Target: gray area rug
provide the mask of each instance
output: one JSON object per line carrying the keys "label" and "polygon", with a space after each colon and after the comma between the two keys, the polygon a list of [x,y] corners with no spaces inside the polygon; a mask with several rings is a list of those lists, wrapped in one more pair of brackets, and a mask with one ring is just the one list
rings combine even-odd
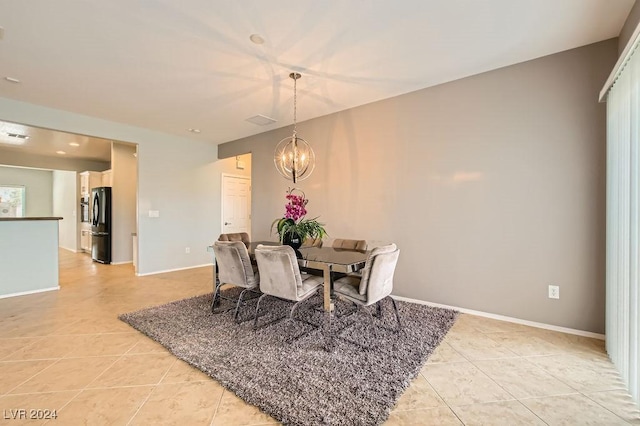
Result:
{"label": "gray area rug", "polygon": [[[381,320],[362,311],[339,319],[326,320],[327,316],[319,309],[322,299],[319,294],[300,306],[296,315],[321,326],[317,329],[305,323],[284,319],[253,332],[251,320],[237,325],[232,318],[233,311],[213,315],[210,310],[211,293],[123,315],[120,319],[163,345],[176,356],[203,371],[247,402],[257,406],[282,423],[294,425],[376,425],[384,422],[400,396],[418,374],[421,367],[454,323],[456,311],[397,301],[403,324],[402,332],[394,333],[395,319],[390,301],[384,301]],[[290,303],[266,296],[259,310],[268,314],[260,317],[260,325],[288,316]],[[255,299],[248,302],[240,313],[246,318],[254,313]],[[352,305],[337,300],[336,307],[338,313],[350,310]],[[239,292],[234,288],[222,292],[232,298]],[[331,340],[329,330],[339,336]]]}

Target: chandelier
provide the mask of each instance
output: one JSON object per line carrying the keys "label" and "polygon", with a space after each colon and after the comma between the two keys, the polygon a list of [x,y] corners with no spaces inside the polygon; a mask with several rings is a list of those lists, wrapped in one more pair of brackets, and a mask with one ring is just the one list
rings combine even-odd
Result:
{"label": "chandelier", "polygon": [[285,178],[291,180],[295,183],[309,177],[313,171],[315,166],[315,155],[311,147],[307,141],[297,135],[296,122],[296,110],[297,106],[296,87],[297,79],[301,78],[300,73],[292,73],[288,76],[294,80],[294,122],[293,135],[281,140],[276,147],[274,154],[274,162],[277,169]]}

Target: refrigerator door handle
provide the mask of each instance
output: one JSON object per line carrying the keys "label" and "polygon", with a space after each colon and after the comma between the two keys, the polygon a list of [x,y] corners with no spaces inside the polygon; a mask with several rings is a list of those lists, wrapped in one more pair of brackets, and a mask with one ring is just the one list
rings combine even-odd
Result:
{"label": "refrigerator door handle", "polygon": [[100,205],[99,200],[98,193],[95,193],[94,197],[93,210],[93,220],[92,224],[93,226],[97,226],[98,225],[99,215],[99,211]]}

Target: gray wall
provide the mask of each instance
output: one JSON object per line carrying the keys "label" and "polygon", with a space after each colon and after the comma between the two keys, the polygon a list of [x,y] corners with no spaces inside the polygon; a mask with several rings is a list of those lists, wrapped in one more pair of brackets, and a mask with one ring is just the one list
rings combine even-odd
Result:
{"label": "gray wall", "polygon": [[[304,122],[298,125],[298,133],[314,146],[318,164],[312,177],[298,185],[307,193],[309,217],[320,216],[331,236],[396,242],[401,250],[393,291],[396,295],[598,333],[604,333],[605,105],[597,102],[599,91],[617,58],[617,38],[534,60]],[[254,239],[274,238],[268,233],[271,222],[283,213],[285,189],[292,184],[279,176],[273,164],[273,150],[280,139],[290,134],[290,127],[219,145],[219,158],[252,151],[253,203],[252,229]],[[548,299],[548,285],[560,285],[560,300]],[[304,108],[305,97],[299,96],[298,108]]]}
{"label": "gray wall", "polygon": [[618,54],[621,54],[624,49],[629,41],[638,24],[640,21],[640,2],[636,1],[629,14],[621,31],[619,36],[618,47]]}
{"label": "gray wall", "polygon": [[0,165],[0,184],[13,185],[23,185],[26,189],[26,207],[25,215],[29,217],[43,216],[48,217],[52,216],[53,208],[52,172],[48,170],[41,170],[12,167],[5,167]]}

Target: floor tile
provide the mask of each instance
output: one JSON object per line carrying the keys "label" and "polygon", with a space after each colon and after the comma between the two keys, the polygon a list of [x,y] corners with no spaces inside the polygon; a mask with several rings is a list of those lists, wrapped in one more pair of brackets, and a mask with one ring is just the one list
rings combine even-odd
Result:
{"label": "floor tile", "polygon": [[500,358],[517,357],[516,353],[509,349],[509,344],[492,340],[488,335],[482,334],[477,334],[472,336],[466,336],[462,338],[452,336],[447,342],[450,346],[468,360],[475,360]]}
{"label": "floor tile", "polygon": [[65,357],[78,357],[108,355],[120,355],[124,354],[136,345],[141,338],[141,334],[137,332],[129,332],[123,333],[115,333],[87,335],[80,336],[83,340],[79,340],[77,345],[72,352],[67,353]]}
{"label": "floor tile", "polygon": [[174,425],[178,426],[187,425],[210,425],[223,393],[224,389],[213,380],[205,381],[158,385],[132,420],[129,426],[138,425],[142,426],[151,425]]}
{"label": "floor tile", "polygon": [[71,352],[87,338],[86,336],[47,336],[40,339],[31,344],[16,351],[4,358],[4,360],[17,360],[54,359],[61,358]]}
{"label": "floor tile", "polygon": [[445,405],[444,401],[438,396],[436,392],[426,379],[420,374],[416,379],[414,379],[410,386],[399,399],[394,409],[399,411],[410,410],[425,408],[431,408],[443,405]]}
{"label": "floor tile", "polygon": [[469,362],[462,363],[428,364],[423,367],[421,372],[442,399],[450,406],[457,406],[485,402],[507,400],[515,399],[476,367]]}
{"label": "floor tile", "polygon": [[161,382],[162,384],[209,380],[213,380],[210,377],[198,369],[181,360],[178,359],[170,368],[169,370],[163,378]]}
{"label": "floor tile", "polygon": [[37,361],[8,361],[0,362],[0,395],[7,393],[17,386],[29,379],[46,368],[52,365],[55,361],[51,360],[39,360]]}
{"label": "floor tile", "polygon": [[34,337],[32,338],[14,338],[0,339],[0,360],[2,360],[11,354],[33,344],[42,338],[40,337]]}
{"label": "floor tile", "polygon": [[24,410],[24,416],[27,418],[23,421],[20,419],[14,420],[10,418],[7,422],[8,425],[34,424],[43,424],[48,418],[56,421],[61,408],[79,394],[79,391],[64,391],[62,392],[55,392],[28,394],[12,395],[6,395],[0,398],[0,412],[3,413],[1,419],[5,419],[12,416],[11,410],[13,410],[13,415],[17,417],[21,416],[20,410]]}
{"label": "floor tile", "polygon": [[63,359],[57,362],[11,391],[12,394],[70,390],[81,390],[108,368],[119,358],[117,357],[91,357],[87,358]]}
{"label": "floor tile", "polygon": [[592,393],[587,394],[586,396],[603,407],[609,410],[629,423],[636,425],[640,425],[640,409],[627,392],[626,390],[615,390],[613,391],[608,391]]}
{"label": "floor tile", "polygon": [[121,357],[110,367],[92,382],[88,386],[88,388],[95,388],[125,386],[146,385],[154,385],[160,382],[160,381],[175,361],[175,357],[169,354],[143,354],[139,355],[126,355]]}
{"label": "floor tile", "polygon": [[125,353],[128,355],[132,354],[155,353],[168,353],[168,350],[158,343],[144,336],[142,336],[133,347],[132,347]]}
{"label": "floor tile", "polygon": [[511,358],[509,359],[477,361],[473,364],[486,374],[499,385],[516,398],[525,398],[576,393],[576,391],[551,375],[543,369],[525,359],[517,358]]}
{"label": "floor tile", "polygon": [[278,423],[267,414],[263,412],[257,407],[248,404],[231,392],[225,391],[222,396],[217,410],[213,419],[212,426],[227,426],[231,425],[240,426],[274,423]]}
{"label": "floor tile", "polygon": [[521,403],[518,401],[502,401],[487,403],[475,404],[458,407],[452,407],[453,411],[462,421],[466,426],[486,425],[499,426],[514,426],[545,425],[545,423]]}
{"label": "floor tile", "polygon": [[427,363],[436,363],[459,362],[463,362],[468,360],[465,358],[445,341],[440,343],[440,344],[428,358]]}
{"label": "floor tile", "polygon": [[52,426],[58,425],[126,425],[139,408],[145,401],[153,389],[152,385],[139,387],[127,387],[103,389],[94,389],[84,390],[59,411],[57,420],[49,422]]}
{"label": "floor tile", "polygon": [[569,426],[580,425],[588,425],[599,426],[606,425],[611,426],[629,424],[619,417],[583,395],[567,395],[563,396],[557,396],[522,400],[520,401],[545,422],[551,425],[565,425]]}
{"label": "floor tile", "polygon": [[388,419],[383,426],[431,426],[435,425],[442,426],[459,426],[463,424],[449,407],[441,406],[441,407],[403,411],[395,411],[391,413]]}
{"label": "floor tile", "polygon": [[593,392],[626,388],[612,364],[608,362],[589,362],[577,356],[576,355],[564,355],[558,355],[538,357],[528,357],[527,360],[540,367],[556,378],[579,392]]}

